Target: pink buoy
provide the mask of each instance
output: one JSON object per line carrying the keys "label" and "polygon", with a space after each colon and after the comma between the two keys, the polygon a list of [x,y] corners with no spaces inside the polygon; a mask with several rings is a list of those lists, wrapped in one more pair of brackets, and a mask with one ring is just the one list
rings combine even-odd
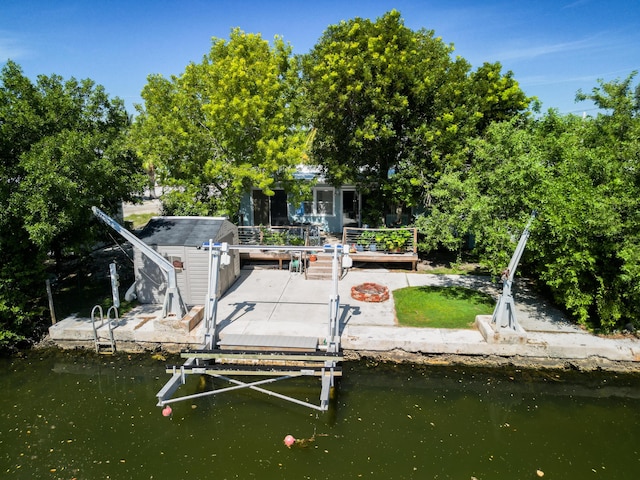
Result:
{"label": "pink buoy", "polygon": [[168,405],[163,408],[162,413],[163,416],[166,417],[170,416],[172,414],[172,410],[170,406]]}
{"label": "pink buoy", "polygon": [[297,440],[291,435],[287,435],[284,439],[284,444],[288,447],[290,448],[295,442]]}

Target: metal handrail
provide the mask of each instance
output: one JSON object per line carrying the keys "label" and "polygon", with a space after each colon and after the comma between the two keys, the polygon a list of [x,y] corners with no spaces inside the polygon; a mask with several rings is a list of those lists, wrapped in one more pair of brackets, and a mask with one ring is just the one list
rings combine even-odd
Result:
{"label": "metal handrail", "polygon": [[[100,344],[98,334],[98,329],[102,328],[105,324],[104,314],[101,305],[97,305],[92,308],[91,316],[96,352],[99,352],[99,346]],[[113,323],[114,319],[117,327],[118,317],[118,312],[116,306],[111,306],[107,312],[107,320],[106,324],[108,328],[110,345],[112,353],[116,351],[115,340],[113,332],[114,325]],[[99,314],[99,325],[96,327],[96,310]],[[116,312],[113,320],[111,317],[112,312]]]}

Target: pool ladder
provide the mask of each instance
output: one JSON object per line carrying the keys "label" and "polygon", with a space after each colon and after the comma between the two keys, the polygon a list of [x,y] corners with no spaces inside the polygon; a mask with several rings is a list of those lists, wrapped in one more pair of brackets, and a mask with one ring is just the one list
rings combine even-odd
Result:
{"label": "pool ladder", "polygon": [[[113,332],[114,324],[117,325],[118,319],[118,312],[116,307],[112,306],[108,309],[107,314],[106,324],[105,323],[102,307],[97,305],[92,308],[91,316],[96,352],[104,354],[114,354],[116,351],[116,346]],[[99,336],[99,330],[106,325],[108,327],[108,337],[106,338]],[[114,317],[112,320],[111,316],[113,312]],[[98,315],[98,320],[96,317],[96,312]],[[95,326],[97,322],[99,325]]]}

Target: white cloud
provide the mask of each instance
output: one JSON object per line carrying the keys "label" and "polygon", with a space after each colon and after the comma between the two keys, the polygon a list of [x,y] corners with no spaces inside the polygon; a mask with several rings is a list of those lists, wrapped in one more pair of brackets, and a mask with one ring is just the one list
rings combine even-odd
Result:
{"label": "white cloud", "polygon": [[511,48],[498,53],[495,56],[503,60],[526,60],[538,57],[569,52],[579,51],[601,47],[600,43],[591,38],[574,41],[542,44],[529,46],[520,48]]}
{"label": "white cloud", "polygon": [[592,72],[581,75],[569,76],[556,76],[552,74],[548,75],[534,75],[519,77],[518,80],[520,85],[533,86],[537,86],[586,83],[595,86],[599,80],[610,81],[617,79],[624,79],[635,69],[630,67],[613,70]]}
{"label": "white cloud", "polygon": [[21,39],[7,32],[0,32],[0,61],[4,62],[9,59],[14,60],[18,60],[27,56],[30,54],[30,50],[24,45]]}

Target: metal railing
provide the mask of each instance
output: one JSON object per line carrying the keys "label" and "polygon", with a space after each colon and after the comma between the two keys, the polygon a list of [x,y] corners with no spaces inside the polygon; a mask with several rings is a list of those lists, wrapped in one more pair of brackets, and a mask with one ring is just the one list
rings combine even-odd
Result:
{"label": "metal railing", "polygon": [[355,245],[358,250],[369,251],[388,252],[396,249],[400,253],[417,253],[417,229],[412,227],[396,228],[366,228],[344,227],[343,231],[342,244],[351,246]]}
{"label": "metal railing", "polygon": [[238,226],[239,242],[242,245],[255,245],[308,246],[319,246],[321,243],[321,234],[320,227],[315,225],[302,225],[298,226]]}
{"label": "metal railing", "polygon": [[[96,352],[99,353],[115,353],[116,347],[113,331],[114,321],[117,326],[118,318],[118,312],[116,307],[112,306],[108,309],[106,323],[104,317],[102,308],[99,304],[92,308],[91,317],[94,337]],[[108,328],[108,337],[106,340],[100,337],[98,330],[106,325]],[[96,317],[96,313],[99,313],[99,325],[95,326],[97,322]],[[110,318],[112,313],[114,314],[114,318]],[[109,348],[106,350],[102,349],[102,347]]]}

